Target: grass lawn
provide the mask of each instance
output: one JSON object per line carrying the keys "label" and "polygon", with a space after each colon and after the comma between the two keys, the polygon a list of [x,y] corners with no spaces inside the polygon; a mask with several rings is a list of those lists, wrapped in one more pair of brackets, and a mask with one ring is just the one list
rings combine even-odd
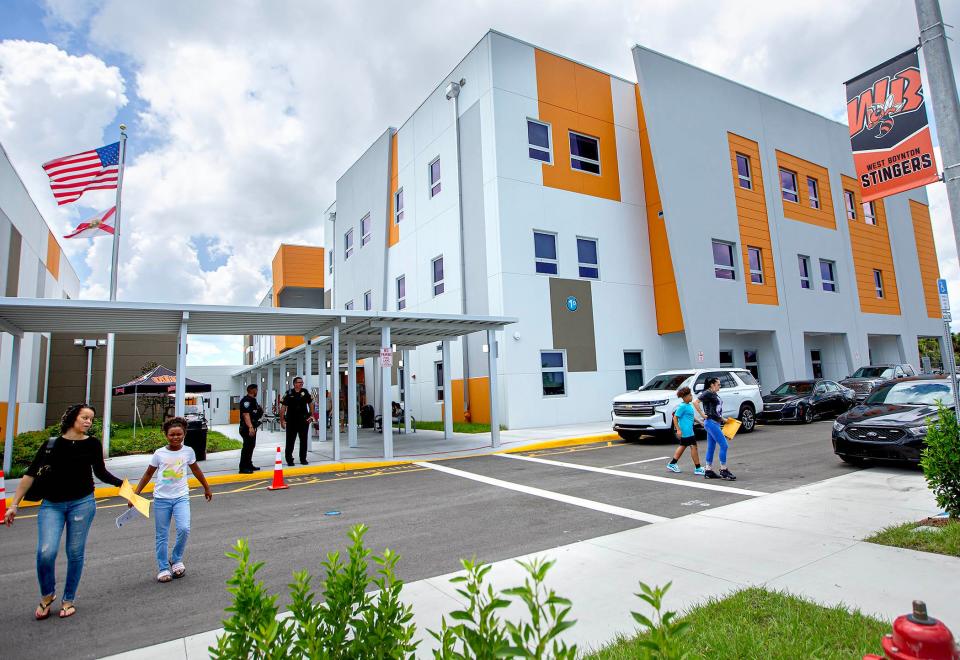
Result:
{"label": "grass lawn", "polygon": [[[693,609],[682,618],[691,624],[679,647],[692,658],[780,658],[793,660],[799,658],[859,658],[866,653],[882,653],[880,638],[891,629],[891,624],[842,607],[827,608],[784,593],[767,591],[759,588],[749,588],[721,599],[713,599]],[[649,657],[639,643],[646,637],[642,635],[636,638],[622,639],[587,657],[599,660],[632,660]],[[638,600],[638,611],[649,616],[649,608]]]}
{"label": "grass lawn", "polygon": [[[148,425],[144,428],[137,427],[136,439],[133,435],[133,428],[131,424],[113,424],[111,433],[110,452],[111,456],[152,453],[156,449],[167,444],[159,425]],[[51,427],[45,430],[22,433],[15,436],[13,460],[11,473],[5,476],[12,478],[20,477],[32,461],[41,445],[52,435],[58,434],[59,430]],[[242,443],[210,429],[207,436],[207,453],[242,448]],[[97,423],[91,434],[102,438],[101,428]]]}
{"label": "grass lawn", "polygon": [[869,542],[885,545],[960,557],[960,520],[953,520],[938,530],[913,531],[920,523],[908,523],[883,529],[865,540]]}
{"label": "grass lawn", "polygon": [[[490,424],[453,422],[453,431],[456,433],[490,433]],[[440,431],[444,429],[442,421],[423,421],[417,420],[416,425],[417,429]],[[501,425],[501,431],[507,428]]]}

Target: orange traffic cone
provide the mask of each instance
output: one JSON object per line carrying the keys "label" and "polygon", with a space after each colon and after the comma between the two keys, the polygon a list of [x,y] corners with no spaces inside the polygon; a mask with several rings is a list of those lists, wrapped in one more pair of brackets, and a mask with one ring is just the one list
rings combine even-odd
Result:
{"label": "orange traffic cone", "polygon": [[0,469],[0,522],[5,518],[6,510],[6,502],[4,473]]}
{"label": "orange traffic cone", "polygon": [[289,488],[289,486],[285,484],[284,480],[282,462],[281,449],[278,445],[277,451],[272,485],[268,487],[268,490],[280,490]]}

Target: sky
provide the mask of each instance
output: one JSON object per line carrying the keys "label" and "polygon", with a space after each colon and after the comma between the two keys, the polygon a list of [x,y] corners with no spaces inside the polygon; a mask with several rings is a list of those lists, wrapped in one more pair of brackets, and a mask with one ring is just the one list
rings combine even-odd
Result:
{"label": "sky", "polygon": [[[322,213],[334,199],[337,179],[388,126],[399,126],[490,27],[631,80],[636,80],[630,48],[638,43],[840,121],[845,121],[844,81],[917,43],[918,32],[914,4],[911,0],[811,0],[801,3],[737,0],[600,0],[539,3],[498,0],[443,2],[272,0],[130,2],[123,0],[3,0],[0,4],[0,139],[37,205],[55,232],[66,234],[76,223],[113,204],[113,191],[87,193],[76,203],[57,208],[40,165],[49,159],[117,141],[121,122],[128,127],[118,298],[122,300],[257,305],[270,286],[270,261],[280,242],[322,245]],[[82,298],[107,299],[111,243],[109,239],[61,241],[82,281]],[[927,186],[941,271],[951,283],[952,307],[960,312],[960,273],[943,183]],[[241,338],[191,337],[190,364],[241,364]],[[960,2],[942,2],[946,24],[960,25]],[[960,64],[960,47],[953,40],[951,50],[955,72]]]}

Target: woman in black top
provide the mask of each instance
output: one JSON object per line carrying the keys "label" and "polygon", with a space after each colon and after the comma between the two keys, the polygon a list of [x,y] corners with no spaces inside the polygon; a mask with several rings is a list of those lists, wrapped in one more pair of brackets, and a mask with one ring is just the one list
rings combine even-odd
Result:
{"label": "woman in black top", "polygon": [[57,439],[49,456],[45,459],[47,442],[41,446],[34,460],[20,481],[11,506],[7,511],[4,522],[11,526],[18,512],[18,505],[28,491],[42,466],[47,465],[50,470],[43,501],[38,514],[37,576],[40,587],[41,601],[35,612],[35,618],[40,621],[49,617],[51,605],[56,598],[55,562],[64,526],[66,530],[67,575],[59,617],[66,618],[77,612],[73,604],[82,572],[86,539],[96,511],[92,472],[101,481],[118,487],[123,482],[105,469],[100,440],[88,435],[96,411],[87,404],[77,404],[67,409],[61,420],[61,434]]}

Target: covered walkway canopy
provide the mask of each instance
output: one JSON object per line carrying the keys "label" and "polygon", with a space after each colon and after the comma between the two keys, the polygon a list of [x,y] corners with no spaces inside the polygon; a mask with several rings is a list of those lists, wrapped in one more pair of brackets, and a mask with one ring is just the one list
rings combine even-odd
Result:
{"label": "covered walkway canopy", "polygon": [[[481,331],[487,331],[492,438],[495,445],[499,443],[499,420],[497,408],[495,332],[517,319],[500,317],[387,312],[154,303],[14,298],[0,298],[0,330],[13,336],[9,400],[16,401],[21,336],[29,331],[78,334],[107,333],[111,340],[108,344],[104,418],[104,451],[109,452],[110,405],[112,388],[113,333],[178,334],[178,350],[176,376],[176,414],[183,414],[187,334],[302,336],[306,343],[300,350],[305,362],[304,373],[313,381],[312,357],[315,349],[329,355],[333,374],[338,372],[342,360],[352,372],[358,359],[379,355],[382,349],[406,351],[424,344],[442,342],[444,357],[448,356],[450,339]],[[9,471],[12,452],[15,404],[7,408],[4,468]],[[390,365],[381,365],[382,409],[391,410]],[[392,459],[392,428],[384,423],[384,456]],[[338,378],[332,378],[334,420],[339,418]],[[339,426],[333,424],[334,458],[339,461]],[[444,369],[445,392],[449,392],[449,369]],[[445,406],[445,417],[452,415],[451,406]],[[348,411],[355,416],[355,406],[349,406]]]}

